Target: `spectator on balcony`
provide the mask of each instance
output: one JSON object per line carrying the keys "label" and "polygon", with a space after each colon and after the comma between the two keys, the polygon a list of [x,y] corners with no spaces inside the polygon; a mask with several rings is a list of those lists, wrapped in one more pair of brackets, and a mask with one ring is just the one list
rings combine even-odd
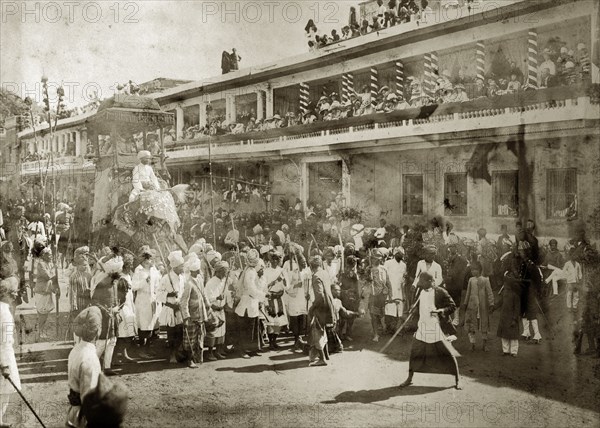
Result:
{"label": "spectator on balcony", "polygon": [[369,33],[370,31],[369,32],[370,27],[369,22],[367,19],[363,19],[360,29],[360,33],[361,35],[365,35]]}
{"label": "spectator on balcony", "polygon": [[351,29],[353,27],[351,26],[357,25],[358,27],[358,22],[356,8],[354,7],[350,7],[349,18],[348,25]]}
{"label": "spectator on balcony", "polygon": [[376,21],[374,19],[374,24],[377,23],[377,29],[382,28],[385,22],[385,15],[387,11],[387,7],[383,4],[383,0],[377,0],[377,3],[378,7],[375,15]]}
{"label": "spectator on balcony", "polygon": [[438,77],[436,81],[436,85],[438,90],[445,90],[452,89],[452,84],[450,80],[451,76],[451,72],[447,69],[442,70],[442,74]]}
{"label": "spectator on balcony", "polygon": [[491,98],[496,96],[499,95],[500,88],[498,86],[495,80],[493,79],[488,79],[488,81],[487,96]]}
{"label": "spectator on balcony", "polygon": [[577,46],[577,60],[581,68],[582,78],[588,78],[590,74],[591,70],[591,66],[589,54],[586,45],[583,43],[579,43]]}
{"label": "spectator on balcony", "polygon": [[351,38],[350,27],[348,26],[344,26],[342,29],[342,34],[341,39],[344,40]]}
{"label": "spectator on balcony", "polygon": [[506,90],[507,93],[512,94],[519,92],[521,89],[521,84],[516,73],[513,72],[510,77],[510,81],[508,83]]}
{"label": "spectator on balcony", "polygon": [[313,43],[313,47],[317,45],[316,35],[317,37],[317,28],[313,20],[311,19],[310,19],[305,27],[305,31],[309,47],[311,47],[311,42]]}
{"label": "spectator on balcony", "polygon": [[340,37],[338,33],[337,34],[337,30],[333,29],[331,32],[331,42],[333,43],[338,42],[340,41]]}
{"label": "spectator on balcony", "polygon": [[549,50],[551,49],[545,48],[543,52],[543,56],[544,60],[539,66],[540,74],[544,68],[548,69],[550,75],[555,76],[556,74],[556,68],[555,64],[552,60],[551,57],[551,53],[553,53]]}
{"label": "spectator on balcony", "polygon": [[234,124],[232,129],[231,132],[233,134],[241,134],[245,132],[246,132],[244,124],[239,122],[235,124]]}
{"label": "spectator on balcony", "polygon": [[410,104],[408,103],[407,102],[401,94],[400,94],[398,95],[397,96],[397,100],[395,108],[395,110],[403,110],[411,108]]}
{"label": "spectator on balcony", "polygon": [[361,34],[360,26],[357,24],[353,24],[350,28],[352,38],[357,37],[359,37]]}
{"label": "spectator on balcony", "polygon": [[407,4],[402,3],[404,4],[401,4],[398,10],[398,14],[397,18],[399,23],[406,23],[410,22],[410,17],[411,13],[408,8]]}
{"label": "spectator on balcony", "polygon": [[556,86],[556,79],[552,76],[550,71],[548,67],[543,67],[541,71],[539,78],[539,88],[547,88],[551,87]]}
{"label": "spectator on balcony", "polygon": [[161,153],[161,149],[158,136],[155,134],[149,134],[147,135],[148,147],[152,155],[157,155]]}
{"label": "spectator on balcony", "polygon": [[389,26],[395,26],[397,22],[397,13],[398,7],[397,0],[390,0],[388,3],[389,24]]}
{"label": "spectator on balcony", "polygon": [[567,85],[575,85],[581,76],[577,71],[575,65],[571,60],[565,63],[562,75],[562,82]]}
{"label": "spectator on balcony", "polygon": [[477,79],[475,83],[476,83],[473,96],[474,99],[485,97],[487,96],[487,89],[486,89],[484,80],[480,79]]}
{"label": "spectator on balcony", "polygon": [[462,84],[459,84],[455,85],[453,90],[455,95],[454,96],[454,102],[465,102],[469,101],[469,98],[467,94],[465,86]]}
{"label": "spectator on balcony", "polygon": [[511,61],[510,65],[510,69],[508,73],[508,76],[512,82],[512,77],[513,73],[516,77],[516,79],[519,83],[523,84],[523,74],[522,70],[518,67],[515,61]]}
{"label": "spectator on balcony", "polygon": [[236,48],[232,48],[232,52],[230,55],[231,72],[239,69],[239,62],[243,59],[238,54]]}

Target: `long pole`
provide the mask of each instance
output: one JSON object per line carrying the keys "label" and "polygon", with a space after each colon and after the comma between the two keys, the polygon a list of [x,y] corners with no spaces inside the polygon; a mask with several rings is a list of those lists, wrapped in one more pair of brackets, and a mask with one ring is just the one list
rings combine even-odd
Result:
{"label": "long pole", "polygon": [[44,424],[31,405],[28,401],[24,396],[21,391],[17,388],[10,376],[9,376],[5,378],[9,381],[9,382],[14,388],[18,394],[20,396],[27,406],[31,411],[38,421],[43,428],[46,428],[45,424]]}
{"label": "long pole", "polygon": [[212,221],[213,243],[213,247],[216,251],[216,229],[214,214],[214,201],[213,184],[212,161],[212,153],[211,148],[212,144],[209,139],[208,147],[209,151],[209,165],[210,187],[210,193],[211,215]]}

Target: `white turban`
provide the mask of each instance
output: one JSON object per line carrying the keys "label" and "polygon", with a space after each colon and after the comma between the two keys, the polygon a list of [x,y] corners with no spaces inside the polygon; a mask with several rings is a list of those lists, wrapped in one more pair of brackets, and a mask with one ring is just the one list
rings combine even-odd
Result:
{"label": "white turban", "polygon": [[188,271],[200,271],[201,267],[201,262],[199,261],[201,260],[196,257],[190,257],[186,263],[185,262],[185,267],[186,267]]}
{"label": "white turban", "polygon": [[221,261],[221,254],[213,250],[212,250],[208,252],[207,251],[206,258],[207,261],[210,265],[214,260]]}
{"label": "white turban", "polygon": [[189,253],[200,254],[204,252],[204,248],[202,244],[200,244],[196,243],[191,246],[189,250]]}
{"label": "white turban", "polygon": [[141,160],[145,158],[152,158],[152,156],[151,152],[146,150],[141,150],[143,151],[139,151],[137,155],[138,159]]}
{"label": "white turban", "polygon": [[169,254],[167,258],[172,269],[180,266],[184,264],[183,254],[182,251],[174,251]]}
{"label": "white turban", "polygon": [[123,260],[121,256],[116,256],[105,262],[101,264],[103,268],[105,273],[108,274],[116,273],[121,271],[123,266]]}

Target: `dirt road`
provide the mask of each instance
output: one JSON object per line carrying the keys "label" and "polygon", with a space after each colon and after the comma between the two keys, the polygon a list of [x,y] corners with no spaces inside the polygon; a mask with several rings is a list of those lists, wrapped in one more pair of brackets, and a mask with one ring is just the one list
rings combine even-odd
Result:
{"label": "dirt road", "polygon": [[[495,338],[496,321],[492,326],[490,352],[471,351],[463,333],[455,345],[462,355],[458,362],[464,380],[463,391],[454,391],[452,376],[415,374],[414,386],[404,389],[396,388],[406,377],[411,337],[398,338],[385,355],[378,352],[384,342],[377,344],[370,342],[370,324],[367,318],[357,321],[354,345],[340,354],[334,354],[328,367],[308,368],[306,355],[292,353],[288,348],[291,342],[284,342],[284,349],[247,360],[236,358],[206,363],[194,370],[157,361],[126,365],[119,368],[120,377],[130,389],[130,407],[126,427],[197,427],[230,426],[285,427],[340,426],[452,426],[461,427],[514,426],[540,427],[545,426],[600,426],[598,407],[600,400],[600,360],[590,356],[573,357],[568,323],[564,316],[557,316],[553,322],[556,335],[554,339],[542,322],[544,339],[540,346],[521,343],[518,358],[502,357],[499,339]],[[50,342],[37,344],[24,344],[18,357],[25,395],[30,398],[49,427],[63,426],[67,402],[66,366],[70,342]],[[38,426],[26,407],[16,404],[9,407],[9,421],[16,426],[34,427]],[[19,403],[18,397],[13,396],[10,403]],[[27,315],[29,325],[34,315]],[[157,353],[163,345],[157,343]]]}

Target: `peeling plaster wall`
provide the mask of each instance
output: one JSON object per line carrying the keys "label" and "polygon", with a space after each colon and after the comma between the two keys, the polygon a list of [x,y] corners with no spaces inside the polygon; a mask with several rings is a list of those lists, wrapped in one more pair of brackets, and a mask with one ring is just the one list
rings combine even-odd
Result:
{"label": "peeling plaster wall", "polygon": [[272,194],[272,207],[278,208],[280,203],[280,199],[284,198],[288,200],[291,206],[294,206],[296,198],[300,197],[302,182],[301,172],[298,164],[288,160],[289,161],[275,162],[269,162],[269,179],[272,184],[271,192]]}
{"label": "peeling plaster wall", "polygon": [[[397,225],[428,221],[435,216],[444,213],[444,174],[452,172],[472,172],[474,168],[481,168],[485,161],[475,162],[471,159],[477,147],[488,146],[488,141],[472,141],[473,145],[437,148],[429,150],[418,150],[352,155],[350,166],[350,173],[352,206],[365,212],[364,224],[375,227],[381,215]],[[577,168],[579,211],[578,218],[586,220],[599,201],[599,184],[594,180],[593,167],[597,164],[600,151],[600,143],[597,136],[577,137],[556,137],[551,139],[535,140],[525,137],[522,144],[526,149],[525,162],[518,162],[519,145],[502,143],[494,144],[493,150],[486,154],[489,174],[495,171],[517,171],[522,164],[532,168],[531,180],[527,179],[528,171],[519,170],[520,189],[519,200],[529,201],[529,216],[536,221],[539,236],[568,237],[567,219],[547,219],[547,168]],[[474,234],[478,227],[485,227],[490,234],[497,234],[501,224],[508,224],[510,232],[514,233],[514,224],[518,219],[514,217],[494,217],[492,183],[484,179],[475,177],[467,173],[468,212],[467,216],[448,216],[457,232]],[[402,215],[403,178],[404,174],[424,174],[424,216]]]}

